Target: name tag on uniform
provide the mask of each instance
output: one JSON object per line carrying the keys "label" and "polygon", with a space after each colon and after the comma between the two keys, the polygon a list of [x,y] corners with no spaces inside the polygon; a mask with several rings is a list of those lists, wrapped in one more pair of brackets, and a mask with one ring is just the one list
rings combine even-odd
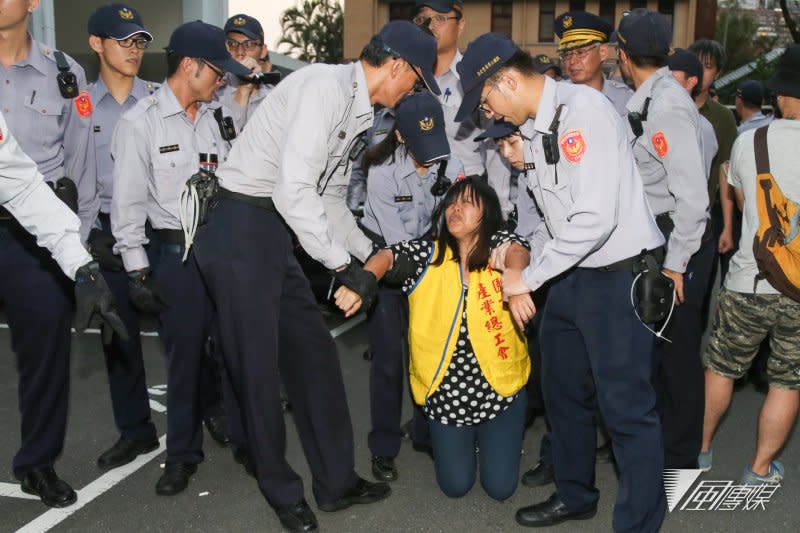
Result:
{"label": "name tag on uniform", "polygon": [[96,124],[93,128],[93,132],[96,133],[102,132],[101,131],[101,126],[97,125]]}
{"label": "name tag on uniform", "polygon": [[394,196],[394,201],[395,203],[406,202],[412,202],[414,198],[410,195],[405,195],[403,196]]}
{"label": "name tag on uniform", "polygon": [[159,151],[161,154],[179,151],[180,149],[178,144],[173,144],[175,145],[171,145],[159,147]]}
{"label": "name tag on uniform", "polygon": [[535,170],[535,163],[524,163],[524,170]]}

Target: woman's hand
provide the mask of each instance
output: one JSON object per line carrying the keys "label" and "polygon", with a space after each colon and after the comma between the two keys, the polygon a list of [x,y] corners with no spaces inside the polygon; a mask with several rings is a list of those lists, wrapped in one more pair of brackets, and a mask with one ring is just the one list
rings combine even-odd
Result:
{"label": "woman's hand", "polygon": [[515,323],[520,330],[524,331],[526,324],[536,315],[536,308],[531,297],[531,293],[527,293],[509,297],[508,302],[508,308],[511,313]]}
{"label": "woman's hand", "polygon": [[356,292],[351,290],[345,286],[341,286],[334,294],[334,301],[337,307],[338,307],[344,312],[345,317],[349,317],[357,313],[361,306],[362,302],[360,297]]}

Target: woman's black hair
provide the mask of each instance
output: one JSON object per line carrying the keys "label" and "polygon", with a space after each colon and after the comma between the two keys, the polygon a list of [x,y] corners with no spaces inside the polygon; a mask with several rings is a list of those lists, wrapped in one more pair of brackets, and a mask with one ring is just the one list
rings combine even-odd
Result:
{"label": "woman's black hair", "polygon": [[446,248],[450,248],[454,261],[460,262],[459,248],[457,240],[448,230],[445,217],[445,210],[459,198],[465,198],[481,207],[483,212],[477,232],[477,240],[467,259],[468,271],[478,271],[487,267],[489,262],[491,250],[491,237],[505,226],[498,197],[495,191],[486,180],[480,177],[469,177],[458,181],[452,185],[433,214],[434,226],[437,232],[437,253],[432,265],[441,265],[444,260]]}
{"label": "woman's black hair", "polygon": [[384,164],[391,156],[394,163],[394,155],[400,143],[396,134],[396,126],[393,126],[391,129],[381,141],[364,151],[361,161],[361,168],[364,175],[368,174],[370,167]]}

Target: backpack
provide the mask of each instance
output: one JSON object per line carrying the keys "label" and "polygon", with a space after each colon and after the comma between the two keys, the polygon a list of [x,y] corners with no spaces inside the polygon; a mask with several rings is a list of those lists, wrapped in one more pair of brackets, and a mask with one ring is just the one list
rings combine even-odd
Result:
{"label": "backpack", "polygon": [[758,216],[758,226],[753,245],[753,250],[758,270],[754,280],[754,292],[759,281],[765,279],[777,290],[795,301],[800,302],[800,204],[789,199],[784,195],[771,173],[767,143],[768,125],[755,130],[754,143],[757,176],[756,201]]}

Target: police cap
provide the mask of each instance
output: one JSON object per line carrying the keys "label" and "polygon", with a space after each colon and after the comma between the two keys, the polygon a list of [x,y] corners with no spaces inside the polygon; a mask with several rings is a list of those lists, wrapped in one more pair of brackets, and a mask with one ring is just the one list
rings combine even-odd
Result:
{"label": "police cap", "polygon": [[464,92],[464,96],[455,118],[456,121],[462,121],[476,109],[480,102],[480,98],[485,82],[507,62],[519,49],[516,44],[507,37],[497,33],[485,33],[470,43],[462,59],[457,65],[457,69]]}
{"label": "police cap", "polygon": [[624,16],[620,22],[617,32],[618,46],[628,54],[636,56],[664,56],[668,53],[672,39],[672,31],[669,23],[664,15],[654,11],[643,8],[637,8]]}
{"label": "police cap", "polygon": [[488,139],[502,139],[518,131],[518,127],[510,123],[503,120],[493,120],[487,129],[474,139],[476,142]]}
{"label": "police cap", "polygon": [[205,60],[218,68],[238,76],[247,76],[252,73],[249,69],[237,61],[231,58],[225,44],[225,33],[221,28],[197,20],[180,25],[172,34],[168,45],[166,49],[169,54],[174,53],[183,56]]}
{"label": "police cap", "polygon": [[675,48],[668,53],[667,60],[667,65],[671,71],[678,71],[686,73],[687,77],[697,77],[698,81],[698,85],[702,85],[703,77],[703,67],[698,57],[693,53],[685,49],[679,48]]}
{"label": "police cap", "polygon": [[433,69],[437,58],[437,43],[434,36],[428,31],[409,21],[397,20],[386,23],[377,36],[383,45],[385,51],[403,59],[413,66],[420,68],[422,76],[429,90],[436,95],[440,95],[440,90],[433,73]]}
{"label": "police cap", "polygon": [[395,108],[396,126],[403,138],[409,151],[417,162],[423,164],[429,164],[449,157],[450,149],[445,129],[443,112],[440,102],[428,92],[417,92],[403,98]]}
{"label": "police cap", "polygon": [[533,57],[534,63],[539,73],[543,74],[549,70],[554,69],[558,77],[562,76],[562,72],[560,68],[548,55],[544,54],[540,54]]}
{"label": "police cap", "polygon": [[144,29],[142,20],[137,10],[124,4],[115,3],[100,6],[90,15],[87,26],[88,34],[118,40],[124,40],[136,34],[143,34],[148,41],[153,41],[152,35]]}
{"label": "police cap", "polygon": [[263,29],[258,20],[245,14],[238,14],[230,17],[226,22],[223,29],[226,34],[230,32],[236,32],[241,33],[249,38],[264,41],[264,34]]}
{"label": "police cap", "polygon": [[554,33],[559,37],[558,52],[582,47],[595,43],[607,43],[613,30],[611,25],[597,15],[583,11],[572,11],[561,14],[554,22]]}
{"label": "police cap", "polygon": [[418,12],[422,7],[426,6],[440,13],[447,13],[453,10],[460,12],[463,11],[463,0],[415,0],[415,7]]}

